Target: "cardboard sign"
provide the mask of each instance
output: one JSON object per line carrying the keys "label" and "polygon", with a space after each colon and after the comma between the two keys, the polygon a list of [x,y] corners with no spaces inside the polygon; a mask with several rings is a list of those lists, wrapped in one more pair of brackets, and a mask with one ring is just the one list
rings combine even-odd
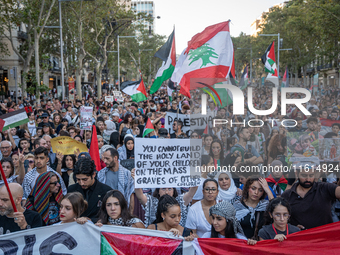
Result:
{"label": "cardboard sign", "polygon": [[183,123],[182,131],[187,134],[188,134],[188,131],[190,131],[190,115],[173,113],[168,111],[165,117],[165,121],[164,125],[170,134],[175,132],[174,131],[172,128],[172,125],[174,121],[178,119],[182,121]]}
{"label": "cardboard sign", "polygon": [[105,101],[111,103],[113,102],[113,96],[105,96]]}
{"label": "cardboard sign", "polygon": [[198,186],[201,180],[200,173],[195,171],[200,165],[202,147],[202,143],[201,139],[163,139],[135,138],[135,166],[136,170],[135,175],[135,188],[144,188],[185,187]]}
{"label": "cardboard sign", "polygon": [[76,150],[79,149],[80,152],[88,152],[88,149],[86,145],[73,139],[70,137],[65,136],[62,136],[58,137],[51,139],[52,150],[56,153],[57,151],[62,153],[64,155],[74,155]]}

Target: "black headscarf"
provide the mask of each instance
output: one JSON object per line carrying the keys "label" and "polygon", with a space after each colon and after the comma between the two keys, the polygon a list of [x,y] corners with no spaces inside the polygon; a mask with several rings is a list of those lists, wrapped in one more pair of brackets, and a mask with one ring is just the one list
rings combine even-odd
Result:
{"label": "black headscarf", "polygon": [[126,136],[128,137],[125,137],[124,142],[125,148],[126,146],[127,159],[134,158],[134,146],[132,150],[128,150],[127,145],[126,145],[128,141],[132,140],[134,144],[134,138],[130,136]]}

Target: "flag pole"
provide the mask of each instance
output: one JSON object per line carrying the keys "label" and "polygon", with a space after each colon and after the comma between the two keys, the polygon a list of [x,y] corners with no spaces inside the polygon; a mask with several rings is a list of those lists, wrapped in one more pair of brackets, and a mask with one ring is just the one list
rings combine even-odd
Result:
{"label": "flag pole", "polygon": [[4,171],[1,164],[0,165],[0,169],[2,177],[3,180],[9,195],[10,199],[14,212],[17,212],[17,210],[13,197],[9,188],[9,187]]}

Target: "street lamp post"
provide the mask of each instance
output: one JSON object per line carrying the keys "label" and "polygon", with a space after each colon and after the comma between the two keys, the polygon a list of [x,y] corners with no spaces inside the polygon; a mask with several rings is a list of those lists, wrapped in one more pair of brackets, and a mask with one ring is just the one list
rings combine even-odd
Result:
{"label": "street lamp post", "polygon": [[118,55],[118,91],[120,91],[120,53],[119,38],[134,38],[137,36],[119,36],[118,34],[117,39]]}
{"label": "street lamp post", "polygon": [[245,49],[250,50],[251,57],[250,62],[250,80],[252,84],[252,47],[250,48],[236,48],[239,49]]}

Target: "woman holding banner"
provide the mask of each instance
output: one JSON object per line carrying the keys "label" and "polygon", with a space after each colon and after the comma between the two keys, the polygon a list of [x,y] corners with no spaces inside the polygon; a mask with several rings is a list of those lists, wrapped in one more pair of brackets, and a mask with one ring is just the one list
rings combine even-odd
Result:
{"label": "woman holding banner", "polygon": [[106,193],[103,199],[98,215],[99,215],[96,225],[100,227],[103,225],[110,225],[123,226],[141,228],[145,228],[145,227],[141,220],[131,215],[128,208],[128,204],[123,195],[120,191],[116,190],[111,190]]}
{"label": "woman holding banner", "polygon": [[260,241],[261,240],[275,239],[281,242],[286,239],[287,239],[287,235],[300,231],[299,228],[288,223],[289,218],[291,213],[291,208],[287,200],[281,197],[278,197],[270,201],[265,213],[265,224],[259,232]]}
{"label": "woman holding banner", "polygon": [[254,245],[258,242],[251,239],[247,239],[244,235],[243,230],[240,224],[236,218],[236,211],[234,207],[227,201],[223,201],[213,206],[209,209],[209,215],[211,218],[211,232],[206,232],[201,238],[235,238],[239,239],[246,240],[249,245]]}
{"label": "woman holding banner", "polygon": [[181,220],[181,210],[180,206],[178,202],[174,197],[167,195],[163,195],[159,200],[156,215],[156,219],[153,224],[148,226],[148,230],[149,229],[164,231],[168,231],[172,232],[176,236],[181,236],[185,237],[190,236],[191,230],[184,227],[179,224]]}
{"label": "woman holding banner", "polygon": [[[143,194],[143,189],[139,188],[135,188],[135,193],[143,208],[145,212],[145,217],[144,222],[147,227],[156,220],[156,212],[158,205],[159,199],[164,195],[169,195],[175,198],[178,202],[180,206],[181,210],[181,218],[180,225],[185,226],[187,215],[188,210],[188,206],[191,202],[194,195],[198,187],[190,187],[189,191],[184,194],[178,195],[176,188],[156,188],[152,196],[148,194]],[[132,177],[135,178],[135,169],[132,169],[131,174]]]}

